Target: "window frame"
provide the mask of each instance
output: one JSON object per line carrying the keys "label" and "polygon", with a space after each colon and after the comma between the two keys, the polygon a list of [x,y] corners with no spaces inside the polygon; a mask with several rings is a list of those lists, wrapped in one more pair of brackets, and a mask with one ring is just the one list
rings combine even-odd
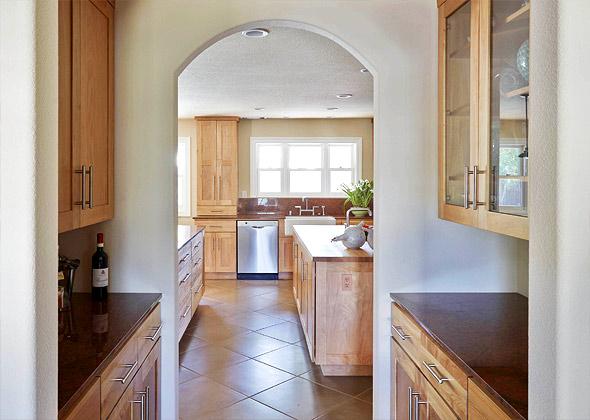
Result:
{"label": "window frame", "polygon": [[[177,154],[177,158],[176,162],[177,166],[177,190],[178,196],[182,195],[185,199],[186,207],[182,208],[178,204],[178,217],[191,217],[191,165],[190,167],[191,160],[191,137],[183,136],[178,136]],[[186,188],[182,192],[179,181],[180,175],[178,164],[178,152],[182,144],[186,144],[186,151],[185,162],[186,172],[184,176],[186,180]]]}
{"label": "window frame", "polygon": [[[330,173],[339,171],[352,170],[352,183],[360,180],[362,176],[362,137],[250,137],[250,189],[252,197],[312,197],[341,198],[346,196],[343,192],[330,192]],[[320,144],[322,152],[322,168],[289,169],[289,145],[293,143],[302,145],[309,144]],[[291,171],[306,171],[321,170],[321,177],[322,181],[321,192],[289,192],[289,173]],[[347,143],[355,145],[356,153],[353,153],[353,168],[346,168],[330,169],[328,146],[337,143]],[[259,169],[257,146],[266,144],[277,144],[283,148],[281,168]],[[262,193],[258,190],[259,180],[259,170],[281,171],[281,192],[275,193]]]}

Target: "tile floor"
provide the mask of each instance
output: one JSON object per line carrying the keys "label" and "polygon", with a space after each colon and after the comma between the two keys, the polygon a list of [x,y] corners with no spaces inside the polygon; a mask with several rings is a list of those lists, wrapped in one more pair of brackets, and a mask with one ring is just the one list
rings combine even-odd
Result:
{"label": "tile floor", "polygon": [[320,368],[310,363],[292,294],[291,281],[262,281],[208,280],[205,294],[193,319],[180,343],[180,416],[182,420],[201,419],[335,419],[372,419],[372,382],[370,377],[324,377]]}

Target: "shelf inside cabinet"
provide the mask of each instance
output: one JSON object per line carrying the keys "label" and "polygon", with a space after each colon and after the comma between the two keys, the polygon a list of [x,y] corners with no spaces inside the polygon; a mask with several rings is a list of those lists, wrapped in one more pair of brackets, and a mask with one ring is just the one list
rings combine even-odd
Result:
{"label": "shelf inside cabinet", "polygon": [[507,17],[506,18],[506,23],[509,23],[514,21],[520,18],[525,16],[526,14],[530,12],[530,3],[528,2],[525,4],[519,9]]}
{"label": "shelf inside cabinet", "polygon": [[517,96],[528,96],[529,94],[529,86],[525,86],[508,92],[504,95],[508,98],[511,98]]}

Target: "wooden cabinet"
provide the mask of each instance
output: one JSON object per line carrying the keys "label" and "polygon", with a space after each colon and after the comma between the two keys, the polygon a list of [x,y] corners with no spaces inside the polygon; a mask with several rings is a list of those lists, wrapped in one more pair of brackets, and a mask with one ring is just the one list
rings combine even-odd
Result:
{"label": "wooden cabinet", "polygon": [[196,311],[201,298],[204,293],[204,278],[203,271],[205,254],[208,242],[205,236],[205,232],[202,230],[192,236],[178,251],[177,275],[178,285],[178,301],[177,312],[178,332],[177,339],[181,339],[192,317]]}
{"label": "wooden cabinet", "polygon": [[293,237],[279,237],[279,272],[284,273],[293,272]]}
{"label": "wooden cabinet", "polygon": [[93,382],[78,403],[68,415],[64,416],[59,416],[60,419],[73,420],[100,419],[101,402],[100,395],[100,378],[96,377]]}
{"label": "wooden cabinet", "polygon": [[238,181],[238,172],[237,151],[238,147],[237,132],[238,117],[196,117],[197,131],[197,212],[199,216],[210,215],[237,215]]}
{"label": "wooden cabinet", "polygon": [[233,276],[236,272],[236,256],[237,248],[236,221],[224,219],[197,219],[196,224],[205,228],[204,263],[204,270],[210,279],[216,276]]}
{"label": "wooden cabinet", "polygon": [[446,0],[439,7],[439,218],[528,240],[528,209],[527,196],[528,174],[528,19],[530,3],[518,0]]}
{"label": "wooden cabinet", "polygon": [[114,9],[107,0],[65,0],[59,2],[59,114],[58,119],[59,155],[58,211],[59,233],[111,219],[114,209]]}

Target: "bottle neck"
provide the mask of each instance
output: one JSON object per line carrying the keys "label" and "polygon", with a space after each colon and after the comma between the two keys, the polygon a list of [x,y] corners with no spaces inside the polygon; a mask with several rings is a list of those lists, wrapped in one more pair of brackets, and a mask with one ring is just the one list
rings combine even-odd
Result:
{"label": "bottle neck", "polygon": [[104,251],[104,244],[102,243],[98,243],[97,246],[97,251]]}

